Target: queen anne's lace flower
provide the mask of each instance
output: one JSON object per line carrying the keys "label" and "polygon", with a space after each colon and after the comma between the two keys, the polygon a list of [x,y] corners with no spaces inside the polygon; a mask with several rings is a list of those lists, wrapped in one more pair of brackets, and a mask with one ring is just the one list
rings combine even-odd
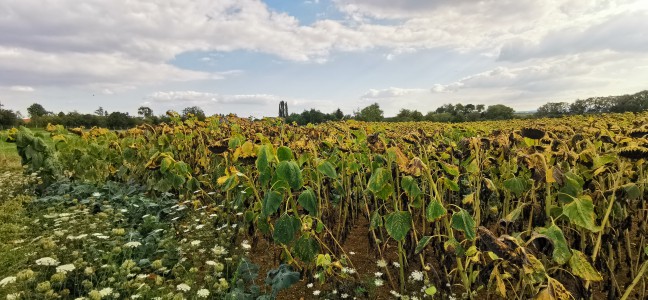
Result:
{"label": "queen anne's lace flower", "polygon": [[62,265],[57,267],[56,270],[59,273],[65,273],[73,271],[75,268],[74,264],[65,264],[67,265]]}
{"label": "queen anne's lace flower", "polygon": [[36,263],[37,265],[46,266],[56,266],[60,264],[57,260],[50,257],[44,257],[37,260],[36,259]]}
{"label": "queen anne's lace flower", "polygon": [[186,292],[191,290],[191,287],[188,285],[184,283],[180,284],[179,283],[176,287],[178,291],[181,291]]}
{"label": "queen anne's lace flower", "polygon": [[1,280],[0,281],[0,287],[3,287],[9,284],[16,282],[16,277],[14,276],[9,276],[11,277],[7,277]]}
{"label": "queen anne's lace flower", "polygon": [[141,246],[141,243],[136,241],[133,241],[129,242],[125,244],[124,243],[124,247],[131,248],[135,248]]}
{"label": "queen anne's lace flower", "polygon": [[206,298],[208,297],[210,293],[209,290],[205,289],[201,289],[197,291],[197,296],[200,298]]}

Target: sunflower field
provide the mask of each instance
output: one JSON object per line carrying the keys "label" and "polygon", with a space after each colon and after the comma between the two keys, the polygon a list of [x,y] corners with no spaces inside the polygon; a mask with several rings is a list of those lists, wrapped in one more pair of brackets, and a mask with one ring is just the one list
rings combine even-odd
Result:
{"label": "sunflower field", "polygon": [[[494,121],[453,124],[422,122],[400,123],[331,122],[315,126],[298,126],[271,118],[255,121],[232,116],[182,120],[177,114],[171,114],[172,123],[155,126],[145,125],[125,131],[47,126],[47,134],[35,134],[24,128],[7,132],[4,138],[15,144],[26,174],[33,174],[34,195],[26,213],[42,217],[28,226],[49,232],[69,226],[56,240],[46,237],[24,242],[21,247],[65,247],[69,250],[26,258],[15,270],[1,270],[0,293],[19,299],[189,298],[238,299],[647,299],[648,259],[648,114],[626,113],[546,119]],[[69,218],[76,218],[78,224],[69,225]]]}

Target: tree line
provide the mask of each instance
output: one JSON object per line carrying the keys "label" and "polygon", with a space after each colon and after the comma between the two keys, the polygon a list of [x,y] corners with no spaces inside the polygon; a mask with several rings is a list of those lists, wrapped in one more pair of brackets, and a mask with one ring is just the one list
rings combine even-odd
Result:
{"label": "tree line", "polygon": [[[48,110],[40,104],[34,103],[27,108],[29,120],[23,120],[20,112],[0,108],[0,127],[10,127],[22,125],[27,125],[35,127],[43,127],[49,124],[56,124],[71,128],[78,127],[101,127],[113,129],[121,129],[130,128],[144,123],[153,124],[169,123],[171,120],[170,116],[166,114],[156,116],[151,108],[144,106],[138,107],[137,116],[132,116],[128,113],[116,111],[110,113],[102,107],[100,107],[92,113],[80,113],[76,111],[54,113]],[[184,108],[180,116],[184,119],[194,116],[201,120],[206,119],[206,115],[200,107],[196,106]]]}
{"label": "tree line", "polygon": [[[280,101],[279,116],[283,118],[289,123],[295,123],[301,125],[322,123],[328,121],[335,121],[353,119],[362,121],[385,122],[429,121],[438,122],[458,122],[513,119],[520,116],[516,115],[514,109],[502,104],[491,105],[487,107],[482,104],[445,104],[425,114],[417,110],[401,109],[395,117],[384,117],[384,113],[378,103],[371,104],[350,114],[343,113],[339,108],[329,114],[313,108],[302,112],[288,114],[288,106],[286,101]],[[67,127],[104,127],[114,129],[128,128],[145,123],[153,124],[168,123],[171,118],[166,114],[156,116],[151,108],[144,106],[138,108],[137,116],[132,116],[123,112],[109,112],[100,107],[91,114],[74,111],[54,113],[47,110],[40,104],[34,103],[27,110],[30,120],[29,125],[37,127],[44,127],[49,123],[63,125]],[[648,110],[648,89],[634,94],[628,95],[600,97],[593,97],[585,99],[579,99],[571,103],[565,102],[549,102],[539,107],[535,113],[526,117],[559,117],[567,115],[608,113],[639,112]],[[24,124],[20,112],[6,109],[0,103],[0,127],[10,127]],[[193,106],[183,109],[180,115],[184,118],[194,116],[201,120],[207,118],[204,112],[199,106]]]}
{"label": "tree line", "polygon": [[579,99],[571,103],[563,102],[550,102],[540,106],[535,114],[536,117],[559,117],[569,115],[596,114],[607,113],[640,112],[648,110],[648,89],[631,95],[599,97],[592,97],[585,99]]}

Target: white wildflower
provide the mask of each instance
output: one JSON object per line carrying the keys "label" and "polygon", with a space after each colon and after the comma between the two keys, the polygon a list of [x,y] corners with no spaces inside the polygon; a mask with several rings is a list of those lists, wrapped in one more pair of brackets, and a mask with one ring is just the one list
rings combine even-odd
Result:
{"label": "white wildflower", "polygon": [[101,195],[101,193],[97,192],[95,192],[91,195],[94,197],[100,197]]}
{"label": "white wildflower", "polygon": [[381,272],[375,272],[374,275],[376,277],[380,277],[384,274]]}
{"label": "white wildflower", "polygon": [[142,245],[140,242],[134,241],[130,241],[132,242],[127,242],[129,243],[124,244],[124,247],[130,248],[134,248],[138,247]]}
{"label": "white wildflower", "polygon": [[316,296],[318,296],[320,294],[320,290],[315,290],[314,292],[313,290],[313,295]]}
{"label": "white wildflower", "polygon": [[247,240],[245,240],[241,243],[241,247],[246,250],[252,249],[251,248],[251,246]]}
{"label": "white wildflower", "polygon": [[341,298],[345,299],[349,297],[350,296],[346,293],[344,293],[340,295],[341,297]]}
{"label": "white wildflower", "polygon": [[402,296],[397,292],[393,290],[390,291],[390,292],[393,296],[398,298]]}
{"label": "white wildflower", "polygon": [[44,257],[37,260],[36,259],[36,263],[37,265],[48,266],[56,266],[60,264],[61,263],[50,257]]}
{"label": "white wildflower", "polygon": [[375,286],[382,286],[384,282],[382,279],[375,279],[374,282]]}
{"label": "white wildflower", "polygon": [[383,268],[387,267],[387,262],[385,260],[381,259],[377,261],[377,265],[378,267]]}
{"label": "white wildflower", "polygon": [[216,264],[216,262],[211,260],[207,261],[206,260],[206,264],[211,266],[215,266]]}
{"label": "white wildflower", "polygon": [[307,288],[312,288],[313,287],[313,283],[308,283],[307,286]]}
{"label": "white wildflower", "polygon": [[74,270],[75,270],[75,268],[74,264],[65,264],[67,265],[62,265],[57,267],[56,270],[59,273],[64,273],[70,272]]}
{"label": "white wildflower", "polygon": [[212,250],[212,251],[216,256],[227,255],[228,253],[227,249],[224,248],[224,247],[216,245]]}
{"label": "white wildflower", "polygon": [[0,281],[0,287],[3,287],[9,284],[16,282],[16,277],[14,276],[10,276],[5,278]]}
{"label": "white wildflower", "polygon": [[195,240],[190,243],[192,247],[193,246],[197,246],[201,244],[201,241],[199,240]]}
{"label": "white wildflower", "polygon": [[180,284],[179,283],[176,287],[178,291],[187,292],[191,290],[191,287],[188,285],[184,283]]}
{"label": "white wildflower", "polygon": [[410,276],[411,279],[415,281],[422,281],[424,276],[423,272],[419,271],[413,271]]}
{"label": "white wildflower", "polygon": [[397,262],[394,262],[392,263],[394,267],[399,268],[400,266],[401,265]]}
{"label": "white wildflower", "polygon": [[350,251],[349,254],[351,255],[355,255],[356,253],[352,251]]}
{"label": "white wildflower", "polygon": [[197,292],[197,296],[200,298],[206,298],[208,297],[210,293],[209,290],[203,288],[203,289],[198,290]]}
{"label": "white wildflower", "polygon": [[106,288],[104,288],[101,290],[99,292],[102,298],[105,297],[106,297],[112,294],[113,293],[113,289],[108,287]]}
{"label": "white wildflower", "polygon": [[195,229],[199,230],[203,228],[205,225],[201,224],[199,225],[197,225]]}

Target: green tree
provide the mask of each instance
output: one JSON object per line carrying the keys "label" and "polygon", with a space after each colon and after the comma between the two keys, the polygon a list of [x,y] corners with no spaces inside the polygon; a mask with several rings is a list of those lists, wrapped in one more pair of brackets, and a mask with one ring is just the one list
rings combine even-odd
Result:
{"label": "green tree", "polygon": [[97,116],[104,117],[102,116],[107,116],[108,114],[108,112],[107,111],[103,109],[104,108],[100,106],[97,110],[94,111],[94,114]]}
{"label": "green tree", "polygon": [[191,106],[193,107],[188,107],[182,110],[182,118],[185,119],[189,118],[191,114],[192,115],[199,119],[197,120],[203,121],[207,118],[204,112],[200,107],[196,106]]}
{"label": "green tree", "polygon": [[383,120],[384,119],[383,112],[380,108],[379,104],[378,103],[374,103],[364,108],[358,112],[355,112],[355,116],[358,120],[370,122],[378,122]]}
{"label": "green tree", "polygon": [[151,108],[144,106],[142,106],[138,108],[138,115],[144,118],[151,118],[153,115],[153,111]]}
{"label": "green tree", "polygon": [[535,114],[538,117],[558,117],[566,115],[569,113],[570,107],[568,103],[564,102],[550,102],[543,105],[538,108]]}
{"label": "green tree", "polygon": [[339,107],[336,111],[331,114],[331,119],[334,120],[342,120],[344,118],[344,114]]}
{"label": "green tree", "polygon": [[20,121],[17,114],[13,111],[12,110],[0,109],[0,126],[5,127],[12,127],[17,125],[21,122]]}
{"label": "green tree", "polygon": [[106,118],[106,125],[110,128],[118,129],[116,128],[122,129],[131,127],[135,124],[133,119],[127,114],[129,113],[115,112],[111,112]]}
{"label": "green tree", "polygon": [[40,104],[36,103],[34,103],[27,108],[27,112],[28,112],[30,118],[36,118],[44,116],[50,113]]}
{"label": "green tree", "polygon": [[488,107],[484,113],[484,118],[488,120],[501,120],[512,119],[514,116],[514,109],[505,105],[501,104],[498,104],[489,106]]}

